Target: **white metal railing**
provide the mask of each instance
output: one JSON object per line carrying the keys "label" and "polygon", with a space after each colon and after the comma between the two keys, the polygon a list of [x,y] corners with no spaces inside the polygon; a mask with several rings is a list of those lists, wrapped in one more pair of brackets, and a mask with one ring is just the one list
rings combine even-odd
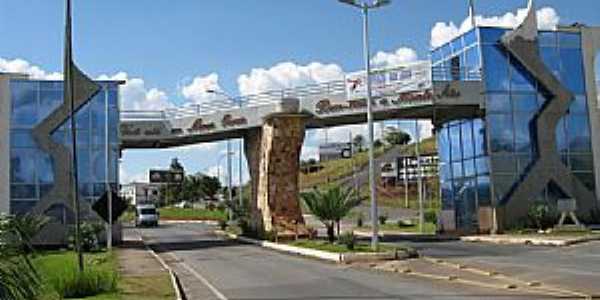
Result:
{"label": "white metal railing", "polygon": [[[232,99],[219,99],[209,102],[190,105],[184,107],[170,108],[161,111],[139,110],[122,110],[120,116],[121,121],[166,120],[171,120],[208,114],[220,111],[277,104],[283,99],[290,98],[304,99],[318,96],[325,97],[344,94],[350,99],[349,82],[351,76],[364,78],[364,71],[361,73],[348,74],[344,79],[321,83],[311,84],[294,88],[270,91],[258,94],[236,97]],[[385,69],[375,70],[371,73],[372,78],[384,78],[373,82],[373,91],[376,96],[378,91],[382,92],[391,90],[398,91],[407,91],[411,89],[421,89],[430,87],[432,80],[432,69],[428,62],[421,62],[410,65]],[[398,74],[391,77],[394,72]]]}

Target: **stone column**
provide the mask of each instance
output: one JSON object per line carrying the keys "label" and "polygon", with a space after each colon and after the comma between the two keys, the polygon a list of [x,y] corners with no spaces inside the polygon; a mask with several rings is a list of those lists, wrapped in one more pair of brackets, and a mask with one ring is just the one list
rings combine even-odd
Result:
{"label": "stone column", "polygon": [[305,130],[305,116],[298,114],[277,114],[265,119],[262,128],[250,131],[245,136],[246,153],[252,182],[252,199],[251,204],[253,227],[259,231],[272,231],[276,229],[280,234],[286,231],[293,232],[296,223],[303,227],[304,222],[299,201],[298,177],[300,152],[304,140]]}

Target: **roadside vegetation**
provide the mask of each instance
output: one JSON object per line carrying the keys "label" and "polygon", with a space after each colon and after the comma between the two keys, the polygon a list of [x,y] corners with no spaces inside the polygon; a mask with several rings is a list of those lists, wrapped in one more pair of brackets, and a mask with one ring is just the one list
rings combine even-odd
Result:
{"label": "roadside vegetation", "polygon": [[227,213],[225,207],[219,207],[211,209],[178,208],[176,207],[164,207],[159,209],[160,215],[161,220],[184,220],[186,221],[203,220],[222,221],[227,220]]}

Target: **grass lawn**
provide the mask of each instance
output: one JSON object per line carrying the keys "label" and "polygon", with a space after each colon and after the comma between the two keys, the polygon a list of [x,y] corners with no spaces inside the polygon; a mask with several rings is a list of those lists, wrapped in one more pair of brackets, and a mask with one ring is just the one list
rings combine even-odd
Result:
{"label": "grass lawn", "polygon": [[[312,249],[326,251],[336,253],[346,253],[350,252],[355,253],[370,253],[374,252],[368,243],[358,242],[355,246],[354,250],[348,250],[346,246],[335,243],[333,244],[323,240],[310,240],[303,239],[296,241],[292,241],[287,244],[299,247]],[[394,247],[387,245],[380,244],[380,252],[393,251],[396,249],[400,249],[402,247]]]}
{"label": "grass lawn", "polygon": [[161,220],[213,220],[218,221],[227,219],[227,212],[219,210],[194,209],[190,208],[179,208],[170,207],[166,208],[159,208],[160,216]]}
{"label": "grass lawn", "polygon": [[[93,254],[87,253],[84,256],[86,269],[100,272],[106,276],[113,276],[116,281],[116,287],[114,291],[79,299],[92,300],[135,300],[139,299],[150,300],[165,300],[174,298],[174,294],[169,276],[165,274],[160,276],[128,277],[121,277],[118,273],[118,265],[115,253],[102,252]],[[33,261],[39,271],[44,283],[44,294],[41,300],[56,300],[61,299],[54,288],[55,284],[69,278],[73,278],[77,273],[77,258],[75,253],[71,251],[53,251],[39,254]]]}
{"label": "grass lawn", "polygon": [[[379,225],[379,230],[384,231],[391,231],[405,233],[420,233],[419,229],[419,225],[417,224],[411,226],[407,225],[401,227],[394,223],[389,222],[383,225]],[[424,234],[435,234],[437,228],[437,224],[425,222],[424,225]],[[371,226],[367,224],[363,225],[365,226],[359,228],[355,226],[355,230],[367,231],[371,230]]]}

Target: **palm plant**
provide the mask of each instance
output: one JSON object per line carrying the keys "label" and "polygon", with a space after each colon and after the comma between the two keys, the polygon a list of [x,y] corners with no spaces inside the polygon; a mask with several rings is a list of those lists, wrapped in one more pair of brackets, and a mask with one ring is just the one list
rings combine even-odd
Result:
{"label": "palm plant", "polygon": [[314,190],[310,192],[301,193],[301,197],[304,201],[310,210],[327,228],[327,232],[328,240],[333,243],[335,239],[334,227],[337,222],[339,229],[339,223],[352,209],[360,204],[361,200],[352,189],[345,189],[338,186],[335,186],[324,191]]}
{"label": "palm plant", "polygon": [[32,215],[24,215],[15,217],[4,216],[0,216],[0,299],[34,299],[36,296],[40,287],[40,279],[28,255],[33,251],[32,242],[33,238],[47,222],[48,218]]}

